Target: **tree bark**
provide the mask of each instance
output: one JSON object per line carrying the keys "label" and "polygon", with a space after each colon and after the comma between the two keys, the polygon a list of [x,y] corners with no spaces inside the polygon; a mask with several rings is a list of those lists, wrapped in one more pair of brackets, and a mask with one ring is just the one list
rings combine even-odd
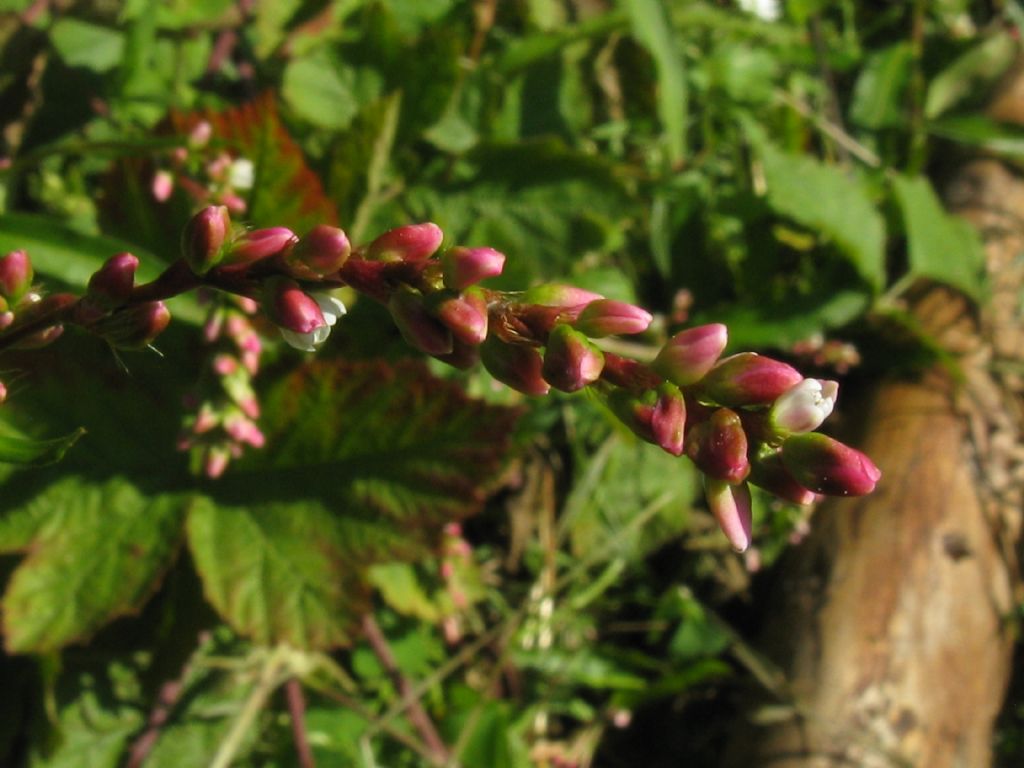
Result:
{"label": "tree bark", "polygon": [[950,289],[927,285],[916,290],[908,305],[922,327],[955,356],[956,367],[937,365],[916,379],[881,383],[866,411],[861,447],[883,468],[883,481],[871,497],[825,503],[816,514],[813,532],[784,565],[761,648],[787,675],[791,685],[785,696],[789,716],[733,742],[729,764],[797,768],[924,766],[931,768],[979,768],[990,764],[993,726],[1007,688],[1016,628],[1008,619],[1021,597],[1016,547],[1019,538],[1024,467],[1021,402],[1024,347],[1021,306],[1024,278],[1024,183],[996,161],[984,160],[965,165],[946,190],[949,205],[974,223],[984,235],[993,295],[980,313]]}

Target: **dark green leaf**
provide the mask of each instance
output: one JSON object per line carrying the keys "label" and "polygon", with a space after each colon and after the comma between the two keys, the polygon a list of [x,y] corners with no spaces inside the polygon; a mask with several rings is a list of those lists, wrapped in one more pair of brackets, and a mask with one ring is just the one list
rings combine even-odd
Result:
{"label": "dark green leaf", "polygon": [[1004,73],[1013,62],[1018,52],[1018,43],[1008,32],[1000,31],[970,48],[935,76],[929,84],[925,101],[925,116],[934,119],[967,98],[977,95],[980,90]]}
{"label": "dark green leaf", "polygon": [[855,84],[850,107],[850,118],[852,122],[865,128],[876,129],[898,126],[904,118],[906,103],[904,93],[909,79],[913,56],[911,45],[905,41],[872,54],[867,60]]}
{"label": "dark green leaf", "polygon": [[283,380],[266,399],[268,450],[238,463],[216,487],[217,503],[196,508],[189,522],[189,541],[209,599],[236,629],[263,642],[288,642],[299,647],[327,648],[345,644],[364,605],[367,589],[364,570],[371,563],[412,556],[437,539],[444,523],[477,511],[503,463],[517,412],[468,399],[456,385],[434,379],[418,364],[320,362],[306,367]]}
{"label": "dark green leaf", "polygon": [[983,115],[963,115],[943,118],[929,123],[929,130],[932,134],[974,147],[984,149],[1014,158],[1024,157],[1024,128],[1013,124],[997,122]]}
{"label": "dark green leaf", "polygon": [[0,462],[16,464],[40,466],[60,461],[69,448],[84,434],[85,430],[80,429],[58,438],[38,440],[27,437],[6,423],[0,421]]}
{"label": "dark green leaf", "polygon": [[653,56],[658,72],[658,88],[657,92],[658,112],[665,133],[669,159],[674,164],[682,161],[686,150],[686,133],[688,118],[686,71],[685,62],[678,48],[664,5],[658,0],[622,0],[631,21],[635,37]]}

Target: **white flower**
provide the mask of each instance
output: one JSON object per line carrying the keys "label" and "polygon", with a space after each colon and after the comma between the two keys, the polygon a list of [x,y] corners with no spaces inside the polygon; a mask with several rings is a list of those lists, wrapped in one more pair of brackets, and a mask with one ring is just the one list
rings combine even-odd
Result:
{"label": "white flower", "polygon": [[781,433],[802,433],[814,430],[832,413],[838,394],[838,383],[834,381],[811,379],[804,379],[777,398],[769,414],[769,421],[775,430]]}
{"label": "white flower", "polygon": [[781,16],[781,8],[779,0],[739,0],[739,5],[742,10],[757,16],[764,21],[773,22],[778,20]]}
{"label": "white flower", "polygon": [[235,189],[240,190],[247,190],[253,187],[255,174],[253,162],[245,157],[235,159],[231,164],[228,171],[228,177],[230,186]]}
{"label": "white flower", "polygon": [[326,323],[307,333],[299,333],[282,327],[279,329],[284,340],[291,346],[301,351],[312,352],[325,342],[329,336],[332,328],[347,311],[342,301],[325,292],[314,292],[309,295],[317,302]]}

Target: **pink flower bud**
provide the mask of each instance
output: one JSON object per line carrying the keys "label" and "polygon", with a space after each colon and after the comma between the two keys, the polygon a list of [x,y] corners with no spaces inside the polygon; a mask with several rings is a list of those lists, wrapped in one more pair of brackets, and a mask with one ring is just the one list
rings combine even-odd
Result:
{"label": "pink flower bud", "polygon": [[252,230],[244,233],[231,244],[221,262],[222,267],[241,268],[283,252],[290,245],[296,240],[294,233],[289,229],[282,227]]}
{"label": "pink flower bud", "polygon": [[197,274],[204,274],[222,259],[224,245],[231,232],[231,223],[228,209],[223,206],[209,206],[193,216],[185,227],[182,238],[182,254],[190,268]]}
{"label": "pink flower bud", "polygon": [[93,326],[93,331],[105,339],[111,346],[121,349],[142,349],[152,343],[166,328],[170,321],[170,313],[163,301],[155,301],[126,307],[103,319]]}
{"label": "pink flower bud", "polygon": [[0,380],[0,404],[6,401],[8,392],[6,385]]}
{"label": "pink flower bud", "polygon": [[697,466],[703,472],[713,478],[734,484],[743,481],[749,473],[750,466],[747,454],[748,444],[747,437],[738,414],[726,408],[717,409],[706,421],[691,427],[685,439],[685,453]]}
{"label": "pink flower bud", "polygon": [[201,120],[193,127],[188,136],[188,143],[191,148],[201,148],[208,144],[212,136],[212,126],[207,120]]}
{"label": "pink flower bud", "polygon": [[727,343],[728,336],[726,326],[716,323],[688,329],[674,335],[664,346],[651,366],[657,372],[678,386],[685,387],[700,381],[716,363]]}
{"label": "pink flower bud", "polygon": [[15,250],[0,258],[0,293],[12,307],[26,294],[31,286],[34,275],[30,259],[24,250]]}
{"label": "pink flower bud", "polygon": [[799,484],[785,468],[778,453],[773,453],[766,456],[760,456],[753,462],[750,477],[750,482],[784,500],[801,505],[811,504],[816,500],[817,494]]}
{"label": "pink flower bud", "polygon": [[702,380],[702,395],[722,405],[733,407],[768,404],[773,402],[786,391],[803,380],[803,376],[789,365],[754,353],[741,353],[725,359],[712,368]]}
{"label": "pink flower bud", "polygon": [[591,384],[599,378],[604,366],[604,354],[584,334],[565,324],[559,324],[549,334],[546,350],[543,358],[542,375],[547,382],[557,389],[567,392],[575,392]]}
{"label": "pink flower bud", "polygon": [[278,277],[267,280],[264,287],[264,310],[270,319],[281,328],[297,334],[309,334],[328,326],[320,307],[316,300],[304,292],[295,281],[286,278]]}
{"label": "pink flower bud", "polygon": [[338,228],[325,225],[318,225],[301,237],[285,256],[285,262],[288,272],[295,278],[309,280],[318,280],[339,270],[348,259],[351,253],[351,245],[345,232]]}
{"label": "pink flower bud", "polygon": [[612,300],[600,299],[587,304],[573,324],[576,329],[590,337],[597,338],[613,335],[623,335],[640,333],[646,330],[652,321],[652,315],[645,310],[632,304]]}
{"label": "pink flower bud", "polygon": [[130,299],[134,283],[134,276],[139,264],[138,258],[129,253],[119,253],[112,257],[95,273],[89,279],[86,296],[89,302],[95,306],[104,309],[112,309],[124,305]]}
{"label": "pink flower bud", "polygon": [[506,258],[503,254],[491,248],[486,247],[476,248],[456,247],[449,250],[441,256],[444,285],[450,289],[460,291],[485,279],[502,274]]}
{"label": "pink flower bud", "polygon": [[686,409],[685,400],[679,389],[673,384],[667,382],[659,388],[658,398],[653,408],[650,425],[654,442],[667,452],[678,457],[684,451],[684,433],[686,421]]}
{"label": "pink flower bud", "polygon": [[573,286],[557,284],[543,284],[527,290],[522,297],[523,303],[543,306],[562,307],[583,307],[592,302],[603,299],[602,295]]}
{"label": "pink flower bud", "polygon": [[480,348],[482,364],[494,378],[510,387],[527,395],[540,396],[548,393],[551,387],[542,376],[542,358],[536,348],[524,345],[505,343],[494,337],[489,337]]}
{"label": "pink flower bud", "polygon": [[391,230],[379,236],[366,248],[365,255],[367,259],[382,261],[422,261],[434,254],[443,241],[443,232],[436,224],[428,222],[420,224],[406,225]]}
{"label": "pink flower bud", "polygon": [[881,471],[865,454],[825,435],[813,432],[790,436],[783,444],[781,456],[786,469],[799,484],[814,492],[836,496],[859,496],[872,492],[881,476]]}
{"label": "pink flower bud", "polygon": [[638,437],[647,442],[658,444],[658,440],[654,437],[653,421],[655,406],[648,402],[653,392],[648,392],[641,396],[637,396],[624,389],[615,389],[606,396],[606,403],[618,419]]}
{"label": "pink flower bud", "polygon": [[782,435],[814,431],[831,413],[838,394],[838,383],[834,381],[811,379],[805,379],[781,395],[774,403],[768,414],[769,423],[775,432]]}
{"label": "pink flower bud", "polygon": [[480,360],[478,345],[473,345],[467,344],[456,337],[453,337],[453,351],[447,354],[433,356],[438,360],[461,370],[468,370],[476,366]]}
{"label": "pink flower bud", "polygon": [[436,318],[431,315],[425,307],[422,294],[412,288],[402,287],[393,293],[388,303],[388,308],[396,325],[404,338],[410,345],[430,355],[447,355],[453,351],[453,339],[452,332]]}
{"label": "pink flower bud", "polygon": [[705,477],[705,493],[708,505],[725,536],[736,551],[743,552],[749,547],[752,539],[752,510],[750,490],[746,484],[734,485],[713,478]]}
{"label": "pink flower bud", "polygon": [[223,475],[227,468],[230,461],[230,453],[227,449],[217,446],[211,446],[207,451],[204,458],[203,467],[204,474],[211,479],[216,479]]}
{"label": "pink flower bud", "polygon": [[151,191],[153,196],[156,201],[161,203],[165,202],[170,198],[173,191],[174,183],[173,175],[168,170],[159,170],[154,175],[151,185]]}
{"label": "pink flower bud", "polygon": [[433,313],[452,333],[456,338],[469,345],[479,345],[486,338],[488,329],[488,310],[486,298],[480,291],[470,288],[461,295],[442,295]]}

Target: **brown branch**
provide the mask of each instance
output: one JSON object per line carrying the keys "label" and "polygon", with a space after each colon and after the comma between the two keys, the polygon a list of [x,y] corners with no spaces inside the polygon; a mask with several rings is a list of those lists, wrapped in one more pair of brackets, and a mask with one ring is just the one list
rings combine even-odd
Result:
{"label": "brown branch", "polygon": [[184,689],[184,671],[178,679],[164,682],[159,689],[156,701],[148,719],[145,729],[130,746],[126,768],[140,768],[158,741],[163,727],[169,719]]}
{"label": "brown branch", "polygon": [[305,720],[306,703],[301,684],[296,678],[289,678],[285,684],[284,688],[298,760],[301,768],[315,768],[315,760],[307,736]]}
{"label": "brown branch", "polygon": [[420,702],[412,685],[399,669],[396,659],[383,633],[372,614],[365,614],[362,621],[363,632],[375,655],[387,673],[402,699],[408,704],[407,715],[408,719],[418,732],[430,751],[432,760],[435,765],[443,765],[447,762],[449,751],[437,731],[432,721]]}

